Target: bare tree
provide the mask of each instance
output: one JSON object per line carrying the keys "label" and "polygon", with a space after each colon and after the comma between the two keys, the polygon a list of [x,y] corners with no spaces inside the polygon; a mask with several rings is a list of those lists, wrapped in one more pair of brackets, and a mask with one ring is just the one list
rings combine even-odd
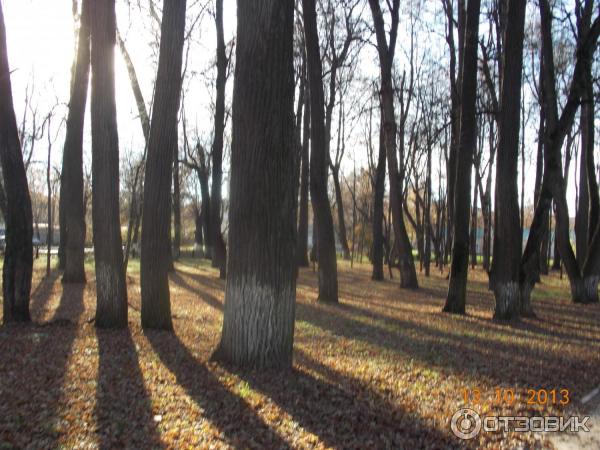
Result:
{"label": "bare tree", "polygon": [[91,2],[91,41],[92,92],[91,99],[92,127],[92,166],[93,186],[92,199],[94,251],[97,292],[96,327],[127,327],[127,295],[121,243],[119,206],[119,152],[116,116],[114,81],[115,11],[115,0],[108,0],[101,2]]}
{"label": "bare tree", "polygon": [[[500,99],[499,122],[499,138],[495,198],[495,209],[496,209],[493,258],[491,271],[492,285],[496,301],[494,317],[501,320],[513,319],[519,316],[519,267],[522,243],[522,233],[520,223],[517,178],[518,166],[520,117],[524,28],[526,3],[519,0],[508,0],[507,23],[504,44],[504,59]],[[511,61],[510,65],[505,63]]]}
{"label": "bare tree", "polygon": [[471,173],[473,157],[476,145],[476,101],[477,79],[477,56],[480,4],[480,0],[468,0],[464,44],[464,60],[461,81],[461,92],[460,141],[458,149],[454,198],[454,215],[452,256],[449,286],[444,312],[465,314],[469,247],[469,227],[471,188]]}
{"label": "bare tree", "polygon": [[292,0],[259,0],[252,3],[238,0],[238,17],[236,61],[233,101],[233,127],[231,159],[229,250],[223,327],[221,340],[213,358],[243,366],[263,368],[291,366],[293,345],[296,266],[295,254],[296,214],[292,213],[295,203],[293,174],[297,148],[294,136],[293,24],[294,4]]}
{"label": "bare tree", "polygon": [[0,159],[6,192],[6,243],[3,268],[3,323],[22,321],[30,321],[29,305],[31,289],[33,260],[32,237],[32,212],[26,173],[13,104],[11,80],[8,59],[6,32],[2,5],[0,2]]}
{"label": "bare tree", "polygon": [[173,149],[177,147],[177,123],[181,86],[181,75],[185,20],[186,0],[169,0],[164,2],[161,26],[161,41],[152,116],[150,129],[144,188],[145,203],[153,206],[143,208],[141,246],[141,305],[142,327],[148,328],[172,330],[168,273],[171,265],[169,244],[170,224],[170,192]]}
{"label": "bare tree", "polygon": [[311,127],[310,190],[316,227],[317,242],[313,242],[317,249],[319,288],[318,300],[322,302],[338,303],[338,290],[337,265],[333,222],[327,190],[328,168],[329,157],[324,112],[324,98],[322,78],[322,67],[319,46],[319,40],[316,15],[315,0],[302,0],[305,37],[310,97]]}
{"label": "bare tree", "polygon": [[64,271],[62,279],[63,283],[84,283],[86,279],[84,264],[84,251],[86,232],[83,192],[83,143],[84,121],[88,91],[90,60],[90,21],[89,0],[83,0],[81,9],[79,35],[76,57],[71,85],[71,96],[66,126],[66,133],[63,154],[62,172],[60,192],[60,210],[64,216],[64,243],[61,235],[61,245],[65,248],[64,261]]}
{"label": "bare tree", "polygon": [[392,80],[392,71],[398,27],[399,15],[399,0],[394,0],[391,4],[391,26],[389,36],[389,44],[386,35],[382,11],[378,0],[368,0],[372,13],[379,57],[381,82],[380,96],[382,119],[388,165],[388,169],[390,188],[390,197],[389,201],[393,219],[396,248],[400,259],[401,287],[408,288],[418,288],[418,282],[412,253],[412,249],[405,226],[403,214],[402,182],[398,168],[396,140],[397,131]]}
{"label": "bare tree", "polygon": [[224,144],[223,138],[225,125],[225,90],[227,78],[227,70],[229,62],[226,52],[223,27],[223,0],[215,0],[215,21],[217,37],[217,68],[216,91],[214,123],[214,137],[212,147],[212,175],[210,212],[213,252],[212,266],[220,268],[220,277],[225,279],[226,269],[226,248],[221,229],[221,211],[222,201],[221,197],[223,148]]}

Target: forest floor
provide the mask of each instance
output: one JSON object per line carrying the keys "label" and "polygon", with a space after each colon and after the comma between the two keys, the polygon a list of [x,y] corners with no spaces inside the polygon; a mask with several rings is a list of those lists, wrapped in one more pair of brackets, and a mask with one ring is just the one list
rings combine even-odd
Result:
{"label": "forest floor", "polygon": [[[454,413],[467,406],[482,415],[570,415],[583,412],[582,397],[600,384],[600,305],[573,305],[569,300],[567,283],[554,273],[535,289],[533,303],[539,318],[512,324],[492,322],[493,297],[487,289],[485,274],[480,269],[470,273],[467,316],[441,314],[447,283],[445,275],[435,271],[429,279],[419,275],[419,291],[400,290],[397,278],[376,283],[370,280],[370,266],[339,263],[340,306],[316,304],[316,274],[305,268],[299,274],[293,369],[282,373],[259,373],[235,370],[208,361],[221,333],[224,283],[206,261],[186,259],[176,263],[176,270],[171,276],[171,296],[175,333],[141,331],[140,324],[139,262],[133,260],[128,275],[130,329],[121,331],[97,330],[92,322],[95,310],[94,272],[91,263],[87,266],[87,286],[62,286],[56,269],[46,278],[42,261],[36,261],[32,299],[33,324],[0,327],[0,449],[21,448],[324,448],[553,448],[547,434],[483,432],[470,441],[453,436],[450,425]],[[528,389],[569,389],[569,405],[528,404]],[[515,402],[494,402],[496,388],[514,389]],[[480,403],[475,403],[476,389],[480,392]],[[465,403],[464,389],[472,393]]]}

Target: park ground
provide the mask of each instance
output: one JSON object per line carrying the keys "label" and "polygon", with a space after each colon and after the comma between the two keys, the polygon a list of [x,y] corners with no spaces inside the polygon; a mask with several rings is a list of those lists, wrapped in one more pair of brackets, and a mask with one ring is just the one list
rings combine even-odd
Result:
{"label": "park ground", "polygon": [[[553,273],[534,292],[534,307],[539,317],[511,324],[492,322],[493,297],[487,289],[485,275],[480,269],[470,272],[467,316],[441,314],[447,283],[445,275],[435,271],[430,278],[418,277],[422,287],[417,291],[400,290],[397,278],[376,283],[370,280],[370,266],[340,263],[340,306],[316,304],[316,274],[310,269],[302,269],[298,281],[293,369],[281,373],[241,371],[208,361],[221,333],[224,283],[206,261],[182,258],[171,275],[171,296],[175,333],[141,331],[140,325],[139,263],[133,260],[128,271],[129,330],[98,330],[94,327],[95,287],[92,262],[87,263],[87,286],[62,286],[57,269],[46,278],[43,262],[36,261],[32,294],[32,324],[0,327],[0,449],[85,448],[407,448],[553,448],[547,435],[527,433],[482,433],[473,440],[460,440],[451,433],[450,420],[455,411],[467,406],[484,415],[569,415],[585,412],[581,399],[600,383],[600,306],[571,304],[566,281]],[[527,404],[528,389],[568,389],[570,402],[565,406]],[[515,402],[496,403],[496,388],[515,390]],[[464,399],[464,389],[480,391],[480,403]]]}

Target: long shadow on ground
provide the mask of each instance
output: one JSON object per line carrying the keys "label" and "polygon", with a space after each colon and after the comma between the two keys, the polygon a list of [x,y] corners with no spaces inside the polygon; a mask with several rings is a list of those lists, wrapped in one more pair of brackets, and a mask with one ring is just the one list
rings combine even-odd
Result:
{"label": "long shadow on ground", "polygon": [[129,330],[105,330],[97,329],[99,360],[97,395],[95,413],[97,424],[97,432],[101,449],[127,448],[146,449],[163,448],[160,437],[153,418],[152,407],[144,382],[135,345]]}
{"label": "long shadow on ground", "polygon": [[289,448],[288,443],[268,426],[245,401],[225,388],[213,374],[209,371],[205,365],[198,361],[177,336],[171,333],[150,331],[145,334],[162,362],[176,376],[177,382],[203,411],[203,415],[220,431],[223,442],[236,448]]}
{"label": "long shadow on ground", "polygon": [[[59,415],[61,407],[69,401],[64,394],[65,374],[74,341],[77,335],[77,322],[83,311],[83,285],[64,285],[59,306],[52,319],[46,323],[4,327],[0,335],[0,389],[2,401],[0,403],[0,444],[5,443],[16,448],[58,448],[61,434],[65,432]],[[45,284],[34,294],[33,305],[35,313],[47,303],[52,287],[58,276],[55,270],[50,277],[41,282]]]}
{"label": "long shadow on ground", "polygon": [[239,376],[246,380],[251,387],[268,397],[291,416],[302,428],[318,437],[321,442],[329,448],[398,448],[407,449],[430,448],[469,448],[467,444],[441,432],[430,423],[423,420],[416,414],[402,409],[388,401],[376,391],[329,368],[321,365],[304,354],[296,350],[295,354],[302,365],[328,375],[328,379],[317,378],[303,370],[293,369],[282,372],[238,372]]}

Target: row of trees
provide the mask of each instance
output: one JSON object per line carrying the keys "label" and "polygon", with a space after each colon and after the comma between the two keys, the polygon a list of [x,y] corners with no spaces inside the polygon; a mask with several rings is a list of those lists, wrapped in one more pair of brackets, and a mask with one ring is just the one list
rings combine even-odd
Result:
{"label": "row of trees", "polygon": [[[170,194],[179,192],[181,164],[197,176],[201,193],[196,232],[206,244],[207,255],[227,280],[222,338],[214,358],[250,367],[288,366],[291,362],[294,322],[295,286],[298,267],[308,266],[309,195],[313,214],[313,260],[318,263],[318,301],[338,303],[336,230],[344,258],[351,258],[342,190],[352,194],[352,248],[358,222],[371,224],[372,280],[384,279],[384,262],[399,269],[402,288],[419,289],[409,229],[415,233],[420,264],[429,275],[432,249],[439,268],[450,261],[449,286],[444,312],[465,314],[468,271],[478,219],[478,197],[484,222],[484,259],[495,300],[495,318],[504,320],[534,314],[530,294],[543,268],[551,207],[555,207],[555,240],[576,302],[596,302],[600,274],[599,199],[594,156],[594,58],[600,27],[593,0],[576,0],[572,25],[575,55],[565,70],[556,67],[552,6],[548,0],[539,0],[539,35],[527,37],[526,1],[500,0],[487,2],[488,41],[480,31],[482,0],[441,0],[448,67],[434,62],[438,48],[423,49],[418,40],[419,13],[410,14],[406,34],[401,33],[401,1],[327,0],[238,2],[232,113],[227,248],[222,233],[222,188],[226,125],[226,88],[234,47],[224,41],[222,0],[213,2],[216,35],[214,129],[210,152],[192,138],[186,125],[183,80],[187,65],[186,0],[164,1],[161,18],[152,6],[151,13],[161,32],[151,114],[147,111],[134,67],[116,27],[115,2],[82,0],[61,174],[60,210],[63,282],[85,282],[84,258],[85,226],[83,158],[84,117],[91,69],[92,178],[92,221],[97,293],[96,326],[127,327],[127,296],[125,273],[132,241],[141,227],[141,271],[142,327],[172,330],[168,276],[181,241],[180,199]],[[32,265],[31,250],[32,218],[27,179],[13,106],[4,28],[2,19],[0,150],[6,201],[7,244],[3,276],[4,322],[28,320]],[[130,217],[124,253],[122,247],[119,202],[119,152],[114,85],[114,51],[117,43],[127,67],[146,145],[141,162],[135,166],[129,203]],[[525,223],[524,178],[519,201],[518,163],[525,160],[524,73],[536,90],[539,120],[535,208],[524,252],[522,246]],[[571,246],[562,150],[578,113],[581,133],[576,255]],[[366,118],[367,196],[360,196],[355,168],[352,185],[340,170],[346,150],[345,131]],[[376,78],[358,80],[363,88],[350,93],[356,79],[358,55],[368,44],[375,48]],[[526,71],[528,39],[538,44],[537,70]],[[438,194],[433,193],[434,164],[438,164]],[[337,215],[333,214],[329,191],[330,172]],[[482,156],[487,136],[489,143],[487,164]],[[379,145],[373,145],[373,129],[379,130]],[[183,158],[179,150],[179,130],[183,135]],[[400,33],[407,44],[397,50]],[[565,94],[557,89],[560,72]],[[175,218],[171,239],[171,213]]]}

